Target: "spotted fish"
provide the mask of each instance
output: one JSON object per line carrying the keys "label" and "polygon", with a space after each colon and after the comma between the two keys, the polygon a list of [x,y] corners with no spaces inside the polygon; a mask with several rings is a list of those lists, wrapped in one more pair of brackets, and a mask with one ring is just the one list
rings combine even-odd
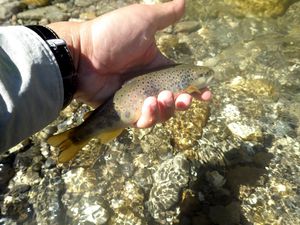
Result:
{"label": "spotted fish", "polygon": [[97,108],[87,117],[83,123],[76,127],[60,134],[52,136],[48,139],[48,143],[59,148],[60,152],[58,162],[67,162],[73,158],[82,147],[86,145],[91,138],[98,137],[102,143],[106,143],[118,136],[123,130],[136,122],[140,116],[143,103],[146,98],[150,96],[157,96],[162,90],[169,90],[174,93],[185,92],[190,93],[199,92],[208,85],[213,75],[213,71],[207,67],[203,67],[190,65],[177,65],[163,69],[147,73],[134,78],[125,83],[107,102]]}

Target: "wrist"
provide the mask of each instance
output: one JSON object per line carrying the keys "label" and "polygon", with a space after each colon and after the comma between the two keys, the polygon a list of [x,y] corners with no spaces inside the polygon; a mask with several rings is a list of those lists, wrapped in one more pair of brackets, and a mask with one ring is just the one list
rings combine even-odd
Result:
{"label": "wrist", "polygon": [[55,58],[59,68],[63,83],[64,91],[64,96],[63,109],[70,103],[74,96],[75,92],[77,88],[78,80],[77,73],[75,72],[73,60],[70,51],[67,46],[66,42],[57,35],[53,30],[48,27],[37,25],[29,25],[31,26],[26,26],[40,36],[47,44],[49,48],[53,54]]}
{"label": "wrist", "polygon": [[54,31],[59,37],[65,41],[69,50],[74,64],[74,68],[76,73],[78,72],[78,67],[80,55],[80,42],[79,31],[79,27],[81,23],[77,22],[59,22],[55,23],[52,23],[46,26],[48,27]]}

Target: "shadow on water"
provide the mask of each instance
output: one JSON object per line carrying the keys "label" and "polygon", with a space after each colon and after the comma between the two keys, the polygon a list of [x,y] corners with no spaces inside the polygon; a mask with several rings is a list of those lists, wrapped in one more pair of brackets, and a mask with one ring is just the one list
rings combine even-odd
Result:
{"label": "shadow on water", "polygon": [[202,165],[197,171],[197,180],[190,182],[189,187],[182,194],[182,199],[180,205],[181,213],[179,216],[179,225],[196,225],[217,224],[222,225],[245,224],[245,225],[252,224],[243,214],[242,203],[247,199],[247,204],[255,205],[258,200],[255,196],[255,188],[263,187],[268,180],[268,176],[266,168],[269,164],[274,155],[268,152],[267,147],[272,141],[272,136],[267,140],[265,140],[265,146],[259,145],[253,146],[257,153],[251,156],[248,162],[244,161],[243,146],[239,148],[234,148],[224,154],[225,166],[217,166],[213,163],[208,162]]}

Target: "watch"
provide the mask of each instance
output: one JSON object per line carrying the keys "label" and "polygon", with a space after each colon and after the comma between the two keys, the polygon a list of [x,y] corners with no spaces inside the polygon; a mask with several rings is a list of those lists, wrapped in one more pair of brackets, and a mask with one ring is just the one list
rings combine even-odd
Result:
{"label": "watch", "polygon": [[51,29],[47,27],[39,25],[30,25],[25,27],[27,27],[37,33],[47,44],[51,50],[54,55],[59,67],[62,77],[64,89],[64,99],[63,108],[70,104],[73,98],[75,92],[77,88],[78,78],[77,74],[75,73],[75,69],[73,61],[69,50],[65,41],[59,38],[57,34]]}

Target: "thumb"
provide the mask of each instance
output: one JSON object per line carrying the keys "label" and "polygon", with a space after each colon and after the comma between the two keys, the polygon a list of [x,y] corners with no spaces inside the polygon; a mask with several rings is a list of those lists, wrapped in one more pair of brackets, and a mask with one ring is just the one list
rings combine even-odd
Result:
{"label": "thumb", "polygon": [[154,20],[154,24],[157,24],[157,30],[160,30],[176,22],[181,18],[184,13],[185,7],[185,0],[172,0],[174,1],[164,3],[162,4],[153,5],[154,11],[156,12],[153,18]]}

